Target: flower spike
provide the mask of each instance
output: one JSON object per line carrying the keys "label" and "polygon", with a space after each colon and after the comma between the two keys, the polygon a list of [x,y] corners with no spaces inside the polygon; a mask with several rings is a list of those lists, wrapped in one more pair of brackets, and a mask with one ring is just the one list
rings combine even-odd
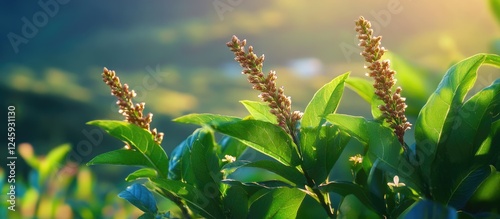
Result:
{"label": "flower spike", "polygon": [[149,131],[154,136],[155,140],[158,144],[161,144],[164,134],[160,132],[157,132],[156,128],[150,131],[150,124],[152,121],[153,114],[150,113],[144,117],[143,113],[145,106],[144,102],[138,104],[134,104],[132,100],[136,95],[135,90],[129,90],[129,86],[126,84],[122,85],[119,78],[114,71],[104,68],[102,75],[104,81],[111,89],[111,94],[119,99],[116,103],[119,107],[119,113],[123,115],[127,122],[134,124]]}
{"label": "flower spike", "polygon": [[245,51],[246,40],[241,41],[235,36],[233,36],[231,41],[226,44],[235,55],[235,60],[240,63],[240,65],[243,69],[242,74],[247,75],[248,81],[253,85],[253,89],[261,91],[260,98],[270,106],[271,110],[270,112],[276,116],[279,126],[283,128],[288,134],[293,135],[293,130],[294,132],[296,122],[300,120],[302,116],[302,113],[298,111],[291,112],[291,98],[284,95],[284,87],[277,88],[276,83],[277,76],[275,71],[270,71],[267,76],[262,72],[264,59],[265,59],[264,54],[259,57],[253,52],[253,46],[248,46],[248,52]]}
{"label": "flower spike", "polygon": [[375,93],[386,105],[380,105],[379,108],[381,110],[386,121],[394,131],[404,149],[407,150],[404,140],[404,134],[406,130],[410,129],[411,125],[407,120],[405,114],[405,110],[407,106],[405,102],[405,98],[401,96],[402,88],[398,86],[393,93],[392,89],[396,82],[394,76],[396,72],[390,69],[390,64],[389,60],[379,61],[385,52],[385,48],[380,46],[382,37],[381,36],[373,37],[373,29],[371,29],[371,23],[362,17],[360,17],[356,23],[356,29],[360,42],[359,46],[363,47],[364,49],[361,54],[369,64],[365,66],[370,72],[366,75],[374,78],[375,82],[374,83]]}

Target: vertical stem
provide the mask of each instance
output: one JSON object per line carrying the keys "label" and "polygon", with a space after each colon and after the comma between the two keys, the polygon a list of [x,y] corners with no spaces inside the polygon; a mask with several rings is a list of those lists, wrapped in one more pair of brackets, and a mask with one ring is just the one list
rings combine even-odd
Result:
{"label": "vertical stem", "polygon": [[[307,186],[311,188],[318,199],[322,207],[323,207],[327,214],[329,218],[336,218],[336,214],[333,212],[331,207],[329,201],[325,199],[325,195],[318,189],[316,184],[312,178],[310,177],[305,169],[302,165],[300,166],[307,181]],[[302,153],[300,149],[300,146],[299,141],[295,133],[295,128],[294,128],[290,130],[290,134],[293,140],[296,145],[299,152],[299,154],[302,158]]]}

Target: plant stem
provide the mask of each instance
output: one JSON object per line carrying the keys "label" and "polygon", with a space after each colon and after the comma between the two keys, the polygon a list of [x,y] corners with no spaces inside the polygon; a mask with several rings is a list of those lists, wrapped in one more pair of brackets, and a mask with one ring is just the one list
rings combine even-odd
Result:
{"label": "plant stem", "polygon": [[[332,212],[329,201],[325,199],[325,197],[323,193],[318,189],[316,184],[313,179],[309,176],[303,165],[301,163],[300,167],[307,181],[307,186],[311,188],[313,192],[317,197],[319,202],[321,205],[325,210],[329,218],[336,218],[336,216],[334,212]],[[300,149],[300,146],[299,141],[295,133],[295,128],[291,129],[291,134],[290,134],[293,140],[297,147],[300,156],[302,157],[302,153]]]}
{"label": "plant stem", "polygon": [[316,184],[312,178],[310,177],[309,176],[306,171],[304,171],[304,175],[307,181],[308,186],[312,189],[315,195],[317,196],[320,203],[325,210],[329,218],[336,218],[336,215],[333,213],[329,203],[328,202],[325,198],[324,194],[317,188]]}

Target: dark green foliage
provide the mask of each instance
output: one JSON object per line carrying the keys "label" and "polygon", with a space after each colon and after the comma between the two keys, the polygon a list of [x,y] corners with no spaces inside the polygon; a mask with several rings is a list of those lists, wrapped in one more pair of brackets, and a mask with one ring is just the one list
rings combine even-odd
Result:
{"label": "dark green foliage", "polygon": [[[476,81],[478,68],[486,63],[500,68],[500,56],[489,54],[478,54],[453,65],[447,72],[432,95],[427,88],[414,87],[412,114],[419,111],[415,126],[415,142],[410,146],[394,133],[394,125],[385,120],[378,106],[383,103],[375,94],[375,90],[367,79],[349,78],[349,73],[338,76],[317,91],[294,128],[281,126],[277,121],[279,116],[271,104],[241,100],[250,115],[244,118],[212,114],[192,114],[179,117],[173,121],[202,126],[173,150],[169,158],[150,132],[135,125],[117,121],[95,121],[88,123],[101,127],[109,134],[125,142],[129,147],[101,154],[88,163],[138,166],[142,168],[128,175],[127,181],[146,179],[147,188],[136,183],[120,195],[143,211],[141,218],[165,217],[244,218],[291,218],[308,216],[329,217],[442,218],[471,217],[483,214],[496,215],[499,192],[497,170],[500,154],[500,79],[465,100],[467,94]],[[373,119],[336,113],[346,84],[371,104]],[[155,192],[175,203],[181,212],[164,209],[160,214],[149,190]],[[335,180],[331,173],[333,168],[343,168],[352,174],[351,180]],[[357,142],[364,146],[361,155],[349,154],[348,145],[352,142]],[[242,159],[245,152],[262,153],[267,159]],[[398,70],[420,72],[391,54],[400,63]],[[419,74],[406,74],[404,85]],[[215,136],[215,131],[224,135],[218,142]],[[350,165],[342,165],[341,159],[349,159]],[[425,104],[417,101],[430,96]],[[323,212],[312,214],[307,209]]]}

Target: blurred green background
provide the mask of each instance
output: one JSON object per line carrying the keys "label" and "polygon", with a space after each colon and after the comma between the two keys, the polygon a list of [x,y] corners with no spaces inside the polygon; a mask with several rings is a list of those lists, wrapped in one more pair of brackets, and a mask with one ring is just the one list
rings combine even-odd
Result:
{"label": "blurred green background", "polygon": [[[409,97],[408,104],[415,103],[414,114],[436,86],[441,76],[451,64],[466,57],[482,52],[500,53],[500,26],[493,15],[487,1],[478,1],[459,4],[455,1],[405,0],[363,1],[329,1],[323,0],[312,2],[276,0],[145,1],[117,0],[107,1],[46,0],[42,1],[5,1],[1,3],[0,39],[0,93],[1,111],[5,115],[9,104],[16,107],[16,140],[18,144],[25,142],[32,144],[37,154],[46,154],[58,145],[69,143],[76,152],[76,147],[89,139],[84,133],[93,130],[85,122],[97,119],[121,119],[108,88],[100,79],[103,67],[115,70],[122,80],[138,93],[136,100],[146,102],[146,112],[154,113],[153,126],[166,134],[162,145],[168,153],[195,128],[172,123],[171,118],[193,112],[203,112],[242,116],[246,115],[245,109],[238,101],[243,99],[258,100],[258,92],[252,90],[225,44],[235,34],[256,48],[256,54],[266,54],[265,71],[276,70],[278,74],[278,85],[283,85],[287,95],[292,96],[293,110],[303,110],[316,90],[336,76],[348,71],[355,76],[364,77],[363,60],[359,55],[353,22],[361,15],[372,21],[377,35],[383,35],[382,45],[415,72],[421,72],[425,80],[415,78],[412,85],[403,86],[403,95],[423,87],[420,97]],[[347,89],[338,112],[370,116],[370,106]],[[98,184],[123,183],[124,168],[94,166],[89,169],[96,175]],[[104,140],[77,158],[65,158],[81,165],[100,153],[121,147],[121,143],[104,135]],[[499,71],[487,70],[479,78],[477,86],[484,87],[499,77]],[[17,178],[28,180],[28,167],[19,159]],[[408,77],[401,81],[402,85],[413,81]],[[6,127],[1,127],[0,131],[6,133]],[[2,163],[7,163],[2,155]]]}

